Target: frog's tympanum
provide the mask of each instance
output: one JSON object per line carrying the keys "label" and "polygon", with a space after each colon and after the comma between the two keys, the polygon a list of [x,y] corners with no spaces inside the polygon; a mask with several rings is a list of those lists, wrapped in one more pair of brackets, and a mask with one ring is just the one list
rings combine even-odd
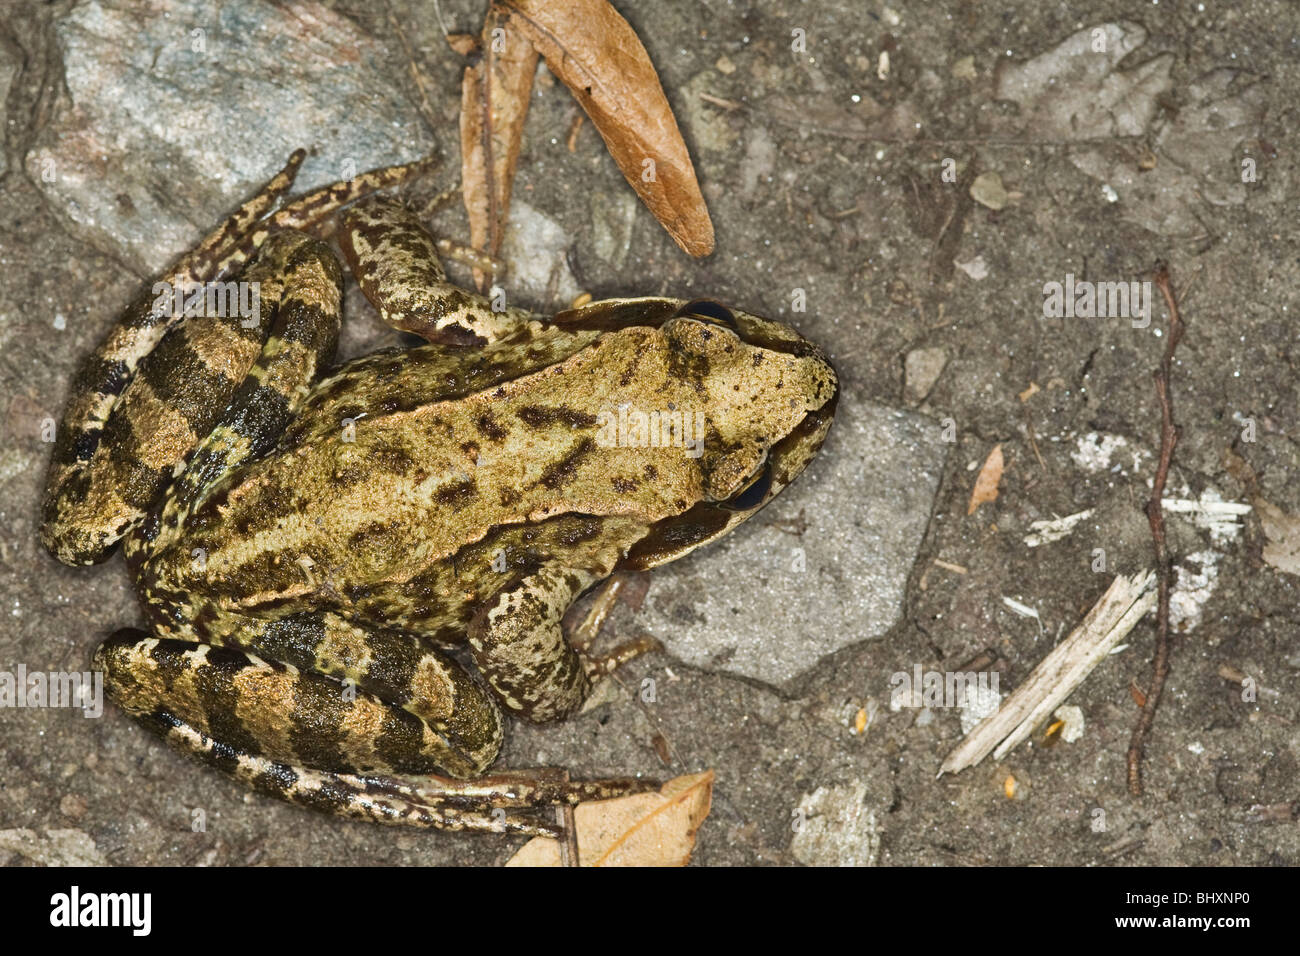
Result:
{"label": "frog's tympanum", "polygon": [[[113,701],[144,726],[247,784],[297,804],[379,822],[520,833],[557,832],[528,808],[620,795],[648,785],[634,779],[576,782],[556,770],[484,776],[503,743],[501,708],[532,721],[555,721],[582,706],[593,679],[647,648],[643,640],[596,657],[561,621],[575,599],[619,570],[654,568],[724,535],[790,483],[818,452],[830,425],[839,386],[825,355],[789,327],[710,302],[659,298],[609,299],[547,317],[493,304],[446,281],[434,241],[402,203],[376,191],[407,179],[420,165],[379,170],[307,195],[272,212],[302,162],[298,152],[279,175],[140,297],[80,367],[56,443],[43,512],[43,542],[64,563],[101,562],[120,540],[151,628],[111,634],[94,653]],[[424,335],[427,346],[382,351],[330,370],[339,329],[343,273],[332,251],[317,238],[342,208],[338,242],[361,289],[387,324]]]}

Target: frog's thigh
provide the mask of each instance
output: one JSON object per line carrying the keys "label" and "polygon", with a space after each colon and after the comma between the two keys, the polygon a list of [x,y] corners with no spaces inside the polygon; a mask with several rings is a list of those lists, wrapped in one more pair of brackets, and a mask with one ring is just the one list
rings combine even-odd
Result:
{"label": "frog's thigh", "polygon": [[[415,714],[357,688],[310,671],[302,671],[231,648],[146,637],[141,631],[125,630],[110,637],[96,650],[95,667],[102,671],[111,698],[128,713],[154,731],[183,724],[209,740],[219,753],[262,758],[277,764],[338,773],[430,773],[440,770],[459,776],[475,775],[483,768],[452,734],[443,734]],[[495,757],[495,742],[488,748]]]}
{"label": "frog's thigh", "polygon": [[[482,772],[496,759],[503,733],[500,713],[487,692],[455,661],[411,635],[350,622],[333,613],[304,613],[273,622],[250,621],[233,636],[243,650],[339,680],[348,680],[373,697],[404,710],[426,722],[459,756],[459,762],[441,766],[464,777]],[[221,643],[231,645],[232,638],[222,638]]]}
{"label": "frog's thigh", "polygon": [[492,342],[520,328],[529,314],[513,308],[495,312],[487,300],[448,281],[441,265],[436,242],[409,208],[392,197],[376,196],[358,203],[344,215],[339,241],[345,257],[364,294],[388,325],[422,336],[432,342],[456,346],[473,346]]}
{"label": "frog's thigh", "polygon": [[[216,315],[201,314],[187,317],[141,360],[136,374],[125,384],[101,430],[94,432],[76,453],[75,464],[63,468],[60,449],[56,453],[44,507],[42,536],[48,547],[65,563],[93,563],[106,557],[118,540],[141,521],[172,480],[177,469],[196,448],[211,443],[210,432],[221,422],[229,404],[262,381],[278,387],[278,377],[260,373],[259,356],[266,356],[266,324],[238,314],[238,297],[223,299]],[[280,301],[287,277],[303,285],[294,268],[306,245],[315,245],[330,261],[336,282],[342,284],[340,267],[325,247],[301,234],[279,234],[262,245],[254,262],[240,274],[241,286],[260,289],[260,312],[269,317],[286,311],[291,318],[298,310]]]}
{"label": "frog's thigh", "polygon": [[556,720],[579,708],[590,690],[590,679],[582,657],[568,642],[561,621],[570,604],[597,579],[588,572],[548,566],[497,593],[472,619],[467,633],[475,664],[508,709],[534,722]]}
{"label": "frog's thigh", "polygon": [[[119,540],[139,519],[204,429],[202,417],[218,415],[236,382],[210,370],[238,368],[241,351],[251,362],[253,354],[240,342],[244,330],[234,321],[208,321],[201,334],[164,336],[187,321],[169,293],[188,294],[194,285],[221,278],[244,262],[255,247],[256,222],[289,187],[305,154],[299,150],[266,188],[208,236],[129,306],[99,345],[79,366],[59,428],[47,480],[41,536],[47,548],[66,564],[89,564],[104,560]],[[150,385],[141,387],[137,379],[147,358]],[[137,406],[129,417],[121,413],[126,401]],[[215,364],[204,360],[214,351],[221,354]]]}

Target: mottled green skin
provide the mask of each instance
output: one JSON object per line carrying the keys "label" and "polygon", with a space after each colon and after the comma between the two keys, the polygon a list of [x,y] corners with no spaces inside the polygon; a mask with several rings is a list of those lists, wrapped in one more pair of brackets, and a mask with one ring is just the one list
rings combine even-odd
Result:
{"label": "mottled green skin", "polygon": [[[246,209],[220,230],[248,252],[223,258],[260,282],[271,320],[258,336],[225,320],[192,317],[175,326],[118,381],[83,373],[63,426],[71,438],[55,453],[43,534],[52,551],[70,564],[102,559],[121,535],[154,633],[118,632],[96,652],[115,700],[143,724],[249,784],[303,805],[383,822],[550,833],[548,825],[484,808],[570,802],[638,789],[631,780],[570,784],[544,778],[474,781],[496,758],[503,734],[497,703],[535,722],[560,718],[582,705],[593,678],[636,650],[597,660],[572,646],[560,622],[573,600],[620,568],[653,568],[729,531],[796,477],[820,447],[833,415],[838,383],[823,355],[788,327],[710,304],[664,299],[608,300],[546,319],[515,310],[494,313],[483,299],[447,283],[428,234],[399,202],[372,197],[345,215],[340,239],[350,268],[386,322],[427,336],[435,344],[361,358],[318,381],[337,339],[342,275],[329,250],[299,231],[268,233]],[[602,440],[602,417],[622,406],[700,412],[706,425],[701,455],[687,455],[681,447],[619,447]],[[490,689],[486,691],[445,649],[463,644]],[[93,362],[101,362],[123,340],[119,325]],[[332,187],[339,203],[355,198],[356,188]]]}

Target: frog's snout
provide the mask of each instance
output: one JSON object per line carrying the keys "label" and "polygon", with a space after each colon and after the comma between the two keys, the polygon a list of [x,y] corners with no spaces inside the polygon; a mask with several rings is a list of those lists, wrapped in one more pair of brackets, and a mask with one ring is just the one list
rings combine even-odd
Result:
{"label": "frog's snout", "polygon": [[806,393],[809,397],[807,408],[809,412],[824,409],[833,415],[834,405],[838,398],[839,388],[838,374],[829,358],[821,348],[805,340],[808,352],[800,358],[807,384]]}

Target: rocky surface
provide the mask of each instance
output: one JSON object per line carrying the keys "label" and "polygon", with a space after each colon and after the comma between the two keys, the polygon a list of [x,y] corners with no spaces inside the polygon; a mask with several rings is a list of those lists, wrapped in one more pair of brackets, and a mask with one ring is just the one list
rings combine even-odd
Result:
{"label": "rocky surface", "polygon": [[[652,630],[669,648],[629,664],[587,712],[557,727],[512,727],[503,765],[565,764],[579,774],[718,772],[712,813],[699,833],[698,864],[1296,864],[1300,838],[1289,812],[1300,767],[1295,619],[1300,587],[1258,518],[1285,530],[1300,512],[1300,410],[1294,366],[1300,83],[1295,9],[1270,3],[1058,6],[1010,0],[999,13],[965,2],[756,3],[619,5],[645,41],[693,153],[717,231],[718,251],[702,263],[686,259],[632,195],[589,123],[569,137],[578,110],[566,89],[539,72],[515,184],[522,234],[506,294],[532,307],[555,307],[573,293],[708,296],[791,321],[831,353],[845,388],[840,414],[821,458],[773,506],[726,541],[652,574],[640,605],[620,604],[606,630],[617,638]],[[39,549],[34,529],[48,451],[42,424],[58,416],[73,367],[152,272],[241,200],[298,145],[316,150],[300,185],[438,150],[446,161],[420,195],[455,182],[460,71],[425,0],[57,0],[17,0],[0,24],[0,101],[4,108],[0,230],[0,668],[82,669],[106,632],[139,618],[120,560],[92,570],[61,568]],[[67,709],[0,709],[0,853],[8,863],[348,864],[503,863],[521,841],[397,831],[325,819],[253,795],[171,753],[110,707],[96,720]],[[963,730],[955,708],[889,708],[891,675],[985,662],[1011,691],[1118,574],[1149,565],[1152,550],[1144,512],[1159,427],[1150,374],[1164,346],[1162,309],[1144,329],[1127,318],[1045,318],[1045,283],[1142,280],[1158,258],[1169,262],[1183,294],[1187,329],[1172,384],[1182,436],[1169,489],[1178,498],[1268,503],[1238,518],[1235,537],[1189,517],[1170,520],[1171,545],[1189,610],[1147,759],[1147,798],[1126,793],[1123,758],[1153,644],[1148,621],[1070,697],[1083,716],[1080,738],[1045,748],[1039,735],[1004,758],[937,781],[934,773]],[[350,287],[346,354],[397,342]],[[974,477],[996,443],[1007,461],[996,500],[967,513]],[[477,31],[482,3],[442,0],[446,29]],[[1031,524],[1092,510],[1064,535],[1031,548]],[[469,232],[456,201],[431,219],[449,237]]]}

